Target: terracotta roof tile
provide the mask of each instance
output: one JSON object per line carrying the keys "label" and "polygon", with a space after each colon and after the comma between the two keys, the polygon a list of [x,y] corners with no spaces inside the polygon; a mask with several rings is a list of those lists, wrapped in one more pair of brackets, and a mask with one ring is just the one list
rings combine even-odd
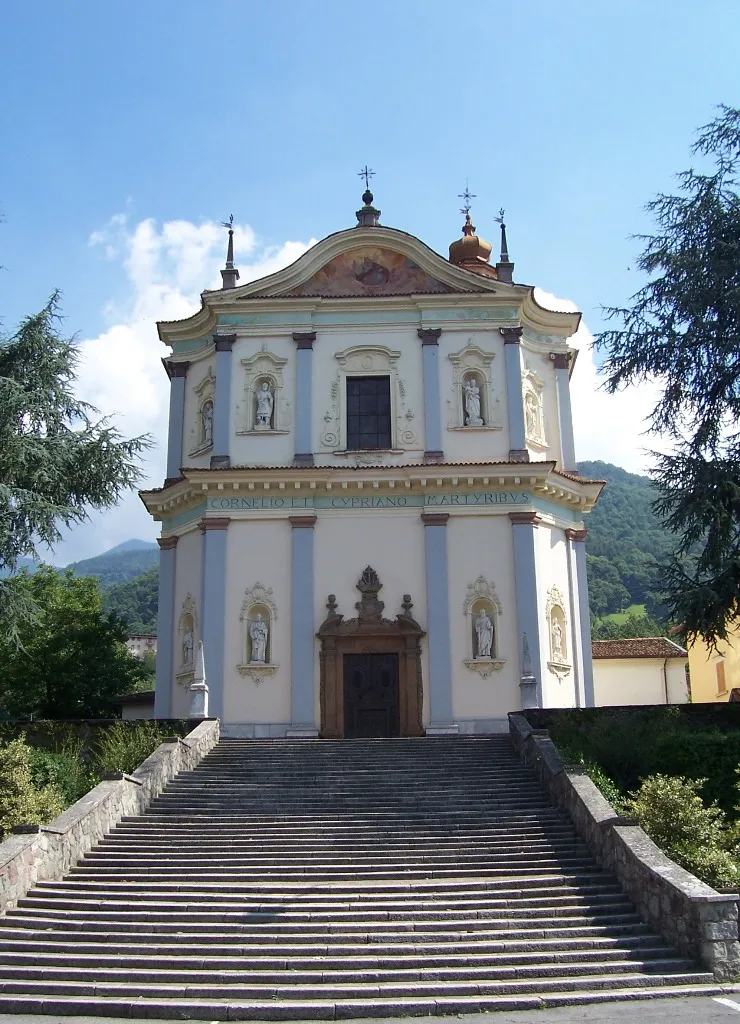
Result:
{"label": "terracotta roof tile", "polygon": [[594,659],[664,658],[687,658],[687,651],[674,642],[663,637],[648,637],[628,639],[592,641],[592,655]]}

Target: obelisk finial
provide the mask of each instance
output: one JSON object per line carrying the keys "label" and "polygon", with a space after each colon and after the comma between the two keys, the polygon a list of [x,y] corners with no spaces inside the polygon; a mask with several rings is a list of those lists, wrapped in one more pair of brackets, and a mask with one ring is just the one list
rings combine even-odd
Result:
{"label": "obelisk finial", "polygon": [[239,278],[239,271],[234,267],[233,230],[234,215],[231,214],[228,221],[221,222],[222,226],[228,228],[228,237],[227,254],[225,268],[221,270],[223,285],[224,289],[236,288],[236,283]]}

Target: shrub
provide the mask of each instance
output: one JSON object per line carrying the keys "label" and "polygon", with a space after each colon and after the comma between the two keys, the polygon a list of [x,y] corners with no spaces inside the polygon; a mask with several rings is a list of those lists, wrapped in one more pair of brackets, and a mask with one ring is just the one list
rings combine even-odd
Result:
{"label": "shrub", "polygon": [[25,742],[25,736],[21,736],[0,748],[0,838],[9,833],[14,826],[21,824],[46,824],[64,809],[64,802],[61,793],[52,785],[43,785],[38,788],[34,785],[31,768],[31,749]]}
{"label": "shrub", "polygon": [[630,794],[624,810],[637,816],[646,833],[671,858],[709,884],[736,883],[740,878],[740,866],[727,849],[729,834],[726,829],[726,815],[715,802],[706,807],[699,793],[706,779],[674,778],[659,774],[648,777],[636,792]]}
{"label": "shrub", "polygon": [[173,735],[172,731],[151,721],[144,721],[134,724],[116,723],[102,731],[97,743],[94,755],[94,766],[101,774],[107,772],[132,772],[153,752],[166,736]]}
{"label": "shrub", "polygon": [[29,759],[33,783],[38,788],[50,785],[60,792],[66,806],[70,806],[96,785],[99,780],[91,766],[81,737],[68,732],[53,749],[29,747]]}

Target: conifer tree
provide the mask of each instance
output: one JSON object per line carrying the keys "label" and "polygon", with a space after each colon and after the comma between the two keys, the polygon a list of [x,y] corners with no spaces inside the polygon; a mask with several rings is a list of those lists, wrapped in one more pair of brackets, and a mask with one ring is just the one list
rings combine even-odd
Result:
{"label": "conifer tree", "polygon": [[690,169],[679,174],[677,194],[660,194],[646,206],[656,222],[656,234],[637,236],[645,246],[636,263],[649,279],[624,308],[614,307],[605,311],[617,325],[597,336],[597,346],[605,351],[606,388],[612,393],[630,384],[650,379],[658,381],[662,390],[651,416],[651,430],[670,438],[670,454],[656,454],[654,476],[659,492],[655,508],[678,537],[677,555],[664,568],[664,596],[672,620],[682,623],[687,640],[700,636],[711,643],[725,637],[740,613],[740,253],[740,195],[738,191],[738,162],[740,158],[740,109],[722,106],[715,120],[701,128],[692,152],[709,165],[703,170]]}

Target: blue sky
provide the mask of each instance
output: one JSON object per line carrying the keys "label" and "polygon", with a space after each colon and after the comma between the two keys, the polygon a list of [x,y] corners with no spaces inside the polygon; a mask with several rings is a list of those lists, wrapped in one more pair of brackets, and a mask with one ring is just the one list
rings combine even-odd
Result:
{"label": "blue sky", "polygon": [[[517,278],[571,300],[582,309],[591,332],[602,327],[599,306],[623,301],[640,283],[630,267],[637,247],[627,236],[650,227],[641,208],[656,191],[672,188],[672,175],[690,162],[688,151],[695,128],[711,119],[716,103],[738,104],[737,49],[740,7],[734,0],[621,2],[518,0],[507,4],[471,0],[464,5],[438,0],[382,0],[366,5],[329,0],[275,0],[271,3],[179,0],[40,3],[7,6],[3,18],[3,84],[0,130],[5,158],[0,169],[0,264],[0,313],[7,328],[42,304],[54,287],[62,288],[68,329],[97,342],[86,386],[105,401],[107,392],[93,381],[126,361],[126,335],[104,348],[116,326],[126,326],[158,359],[165,353],[152,330],[160,294],[165,317],[174,291],[189,300],[212,281],[223,257],[210,232],[183,274],[180,244],[188,231],[164,231],[167,224],[211,225],[231,213],[253,232],[242,253],[258,270],[299,252],[285,242],[304,244],[353,223],[362,188],[356,171],[367,161],[377,172],[373,185],[383,222],[414,233],[442,253],[460,231],[459,199],[466,180],[477,195],[472,214],[481,234],[495,238],[495,212],[504,205]],[[77,530],[59,553],[58,562],[86,555],[150,527],[133,502],[129,518],[118,513]],[[140,260],[141,223],[151,224],[159,265],[153,282]],[[137,411],[115,407],[126,427],[136,429]],[[166,381],[152,384],[152,404],[166,399]],[[633,467],[632,448],[620,461]]]}

